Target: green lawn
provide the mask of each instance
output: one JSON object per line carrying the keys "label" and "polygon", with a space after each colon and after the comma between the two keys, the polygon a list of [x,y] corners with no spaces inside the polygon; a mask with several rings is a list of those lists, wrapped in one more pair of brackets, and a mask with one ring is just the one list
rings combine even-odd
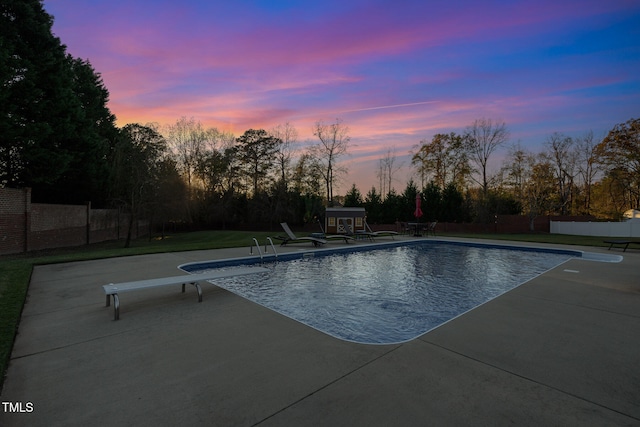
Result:
{"label": "green lawn", "polygon": [[[123,248],[123,241],[108,242],[73,248],[60,249],[0,257],[0,391],[2,386],[20,316],[24,303],[33,266],[38,265],[114,257],[156,253],[251,246],[253,236],[263,243],[268,236],[274,236],[273,232],[211,231],[202,231],[169,235],[164,239],[140,239],[133,241],[130,248]],[[459,234],[447,233],[444,237],[457,237],[519,241],[586,246],[607,246],[601,237],[540,234]]]}

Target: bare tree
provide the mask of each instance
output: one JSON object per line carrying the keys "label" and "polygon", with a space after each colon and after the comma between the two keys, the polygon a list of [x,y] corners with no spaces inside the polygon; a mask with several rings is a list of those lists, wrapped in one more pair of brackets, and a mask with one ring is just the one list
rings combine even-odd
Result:
{"label": "bare tree", "polygon": [[298,135],[297,129],[288,122],[283,125],[279,125],[272,129],[270,133],[275,138],[280,141],[275,154],[276,162],[279,171],[280,179],[284,189],[288,189],[289,176],[291,175],[291,160],[295,150],[294,145],[297,143]]}
{"label": "bare tree", "polygon": [[194,118],[181,117],[175,124],[166,126],[166,138],[170,148],[177,162],[177,165],[185,180],[189,190],[193,189],[195,171],[197,167],[197,163],[202,154],[204,148],[204,144],[208,137],[200,122],[196,122]]}
{"label": "bare tree", "polygon": [[554,190],[554,178],[553,165],[546,156],[539,154],[537,157],[533,155],[528,155],[526,161],[528,164],[527,168],[530,172],[525,187],[526,202],[525,209],[529,218],[530,226],[530,231],[534,231],[535,218],[548,212],[552,205]]}
{"label": "bare tree", "polygon": [[591,214],[591,209],[592,187],[597,176],[601,169],[596,149],[597,145],[594,139],[593,132],[589,130],[583,137],[579,138],[575,141],[578,159],[578,172],[582,180],[585,195],[583,208],[585,214]]}
{"label": "bare tree", "polygon": [[573,196],[576,160],[576,153],[573,149],[573,141],[571,137],[568,137],[556,132],[546,139],[545,145],[549,151],[546,154],[554,167],[554,174],[556,179],[558,199],[560,214],[565,215],[571,211],[571,207]]}
{"label": "bare tree", "polygon": [[503,175],[503,183],[507,185],[511,189],[512,193],[523,206],[526,206],[526,186],[531,173],[530,169],[533,163],[530,159],[533,155],[517,143],[511,147],[505,163],[502,169]]}
{"label": "bare tree", "polygon": [[509,133],[506,126],[506,123],[483,118],[474,121],[472,125],[468,127],[465,133],[465,144],[471,160],[479,169],[480,179],[471,178],[481,185],[483,194],[486,197],[489,187],[489,183],[487,167],[489,159],[496,149],[507,142],[509,137]]}
{"label": "bare tree", "polygon": [[175,124],[166,126],[164,134],[178,169],[185,181],[188,195],[186,208],[188,220],[193,220],[193,205],[196,198],[196,189],[204,188],[204,183],[199,172],[202,168],[201,162],[211,153],[216,150],[217,144],[229,136],[214,129],[205,129],[200,122],[192,118],[181,117]]}
{"label": "bare tree", "polygon": [[379,190],[380,194],[385,194],[385,188],[387,180],[386,177],[386,170],[383,157],[382,158],[378,160],[378,164],[376,174],[376,178],[378,178],[379,182]]}
{"label": "bare tree", "polygon": [[319,144],[311,147],[311,151],[314,156],[322,166],[322,173],[326,187],[326,194],[328,206],[333,206],[333,187],[340,174],[346,172],[346,169],[338,167],[338,159],[347,153],[350,137],[348,136],[349,128],[343,124],[342,119],[336,119],[336,123],[326,124],[321,121],[316,122],[313,131],[314,135],[320,140]]}
{"label": "bare tree", "polygon": [[380,180],[380,194],[382,195],[391,193],[391,191],[394,179],[394,175],[403,167],[403,162],[397,163],[397,159],[395,153],[395,148],[386,150],[388,151],[383,158],[379,159],[379,164],[377,176]]}
{"label": "bare tree", "polygon": [[412,166],[414,166],[419,177],[420,185],[420,190],[424,189],[426,185],[426,181],[429,174],[429,170],[427,164],[427,155],[423,152],[422,147],[427,143],[426,139],[420,140],[420,145],[414,145],[415,152],[411,151],[409,152],[411,155],[411,162]]}

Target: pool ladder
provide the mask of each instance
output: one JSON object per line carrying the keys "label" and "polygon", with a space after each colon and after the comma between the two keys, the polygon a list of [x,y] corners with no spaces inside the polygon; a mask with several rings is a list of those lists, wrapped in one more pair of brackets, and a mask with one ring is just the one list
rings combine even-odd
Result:
{"label": "pool ladder", "polygon": [[253,248],[255,244],[255,247],[256,247],[261,260],[262,261],[263,261],[264,255],[268,253],[268,244],[270,245],[272,249],[275,256],[276,260],[278,255],[275,247],[271,238],[267,237],[267,241],[265,242],[264,253],[262,251],[257,239],[256,238],[252,238],[252,239],[254,243],[250,248],[250,254],[253,254]]}

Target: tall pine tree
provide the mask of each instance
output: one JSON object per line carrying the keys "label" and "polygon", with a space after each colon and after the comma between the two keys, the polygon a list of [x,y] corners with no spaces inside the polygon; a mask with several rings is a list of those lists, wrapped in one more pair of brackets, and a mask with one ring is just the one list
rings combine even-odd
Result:
{"label": "tall pine tree", "polygon": [[69,203],[81,203],[86,200],[99,200],[102,196],[104,169],[108,163],[108,142],[115,130],[115,119],[105,106],[109,96],[99,76],[95,73],[88,62],[76,60],[66,54],[66,48],[52,32],[53,18],[45,11],[41,0],[0,0],[0,185],[13,187],[32,186],[34,201]]}

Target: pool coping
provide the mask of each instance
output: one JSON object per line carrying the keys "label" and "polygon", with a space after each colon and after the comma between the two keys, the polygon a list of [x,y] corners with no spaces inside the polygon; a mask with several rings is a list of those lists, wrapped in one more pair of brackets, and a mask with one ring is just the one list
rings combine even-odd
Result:
{"label": "pool coping", "polygon": [[258,263],[277,261],[286,261],[300,259],[309,256],[323,256],[338,253],[356,252],[374,250],[389,247],[409,246],[431,244],[448,244],[462,246],[541,252],[569,255],[591,261],[617,263],[624,259],[621,255],[606,254],[570,249],[563,249],[519,244],[474,242],[443,239],[436,239],[405,240],[369,243],[354,245],[346,245],[339,247],[331,247],[308,250],[303,249],[296,252],[287,252],[279,254],[268,254],[245,257],[222,259],[199,262],[191,262],[178,265],[177,268],[191,274],[190,266],[207,264],[207,268],[219,268],[246,264],[250,265]]}
{"label": "pool coping", "polygon": [[1,400],[34,403],[32,413],[0,413],[0,424],[13,426],[154,425],[298,425],[454,425],[637,425],[640,420],[640,366],[637,362],[640,328],[640,251],[627,251],[621,263],[598,263],[579,257],[412,341],[401,345],[369,346],[339,341],[216,287],[205,289],[203,303],[194,302],[193,294],[156,290],[132,300],[121,321],[115,323],[103,302],[102,283],[174,275],[176,266],[195,260],[228,259],[248,254],[248,248],[147,255],[41,266],[34,269]]}

